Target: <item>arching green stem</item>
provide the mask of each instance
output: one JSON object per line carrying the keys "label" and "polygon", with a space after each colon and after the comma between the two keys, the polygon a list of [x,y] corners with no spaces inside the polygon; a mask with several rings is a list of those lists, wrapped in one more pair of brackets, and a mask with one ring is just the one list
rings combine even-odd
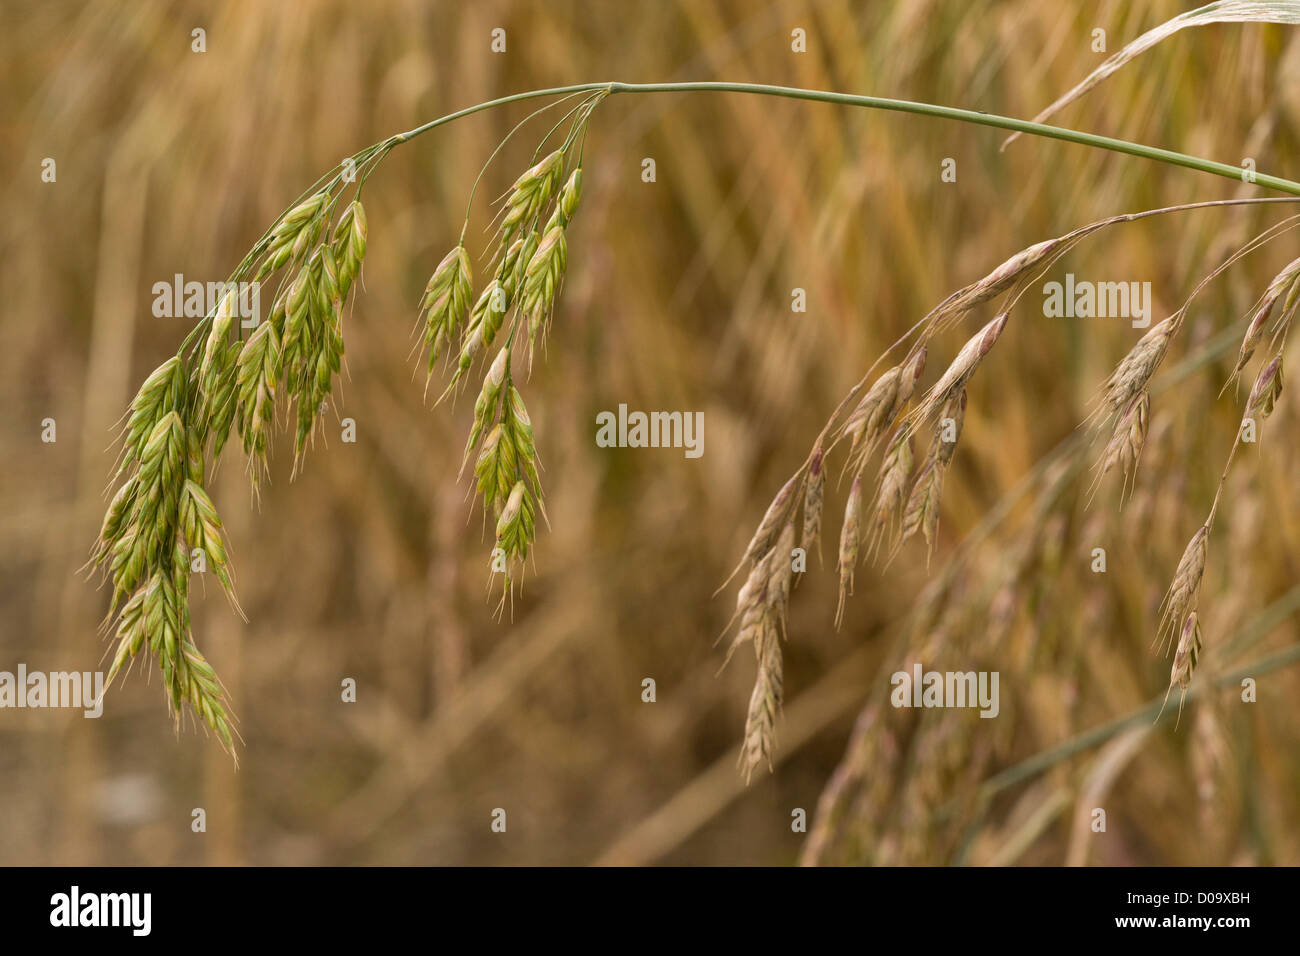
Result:
{"label": "arching green stem", "polygon": [[[487,101],[438,118],[392,138],[394,144],[405,142],[430,130],[478,112],[525,100],[605,89],[609,94],[630,93],[717,92],[770,96],[923,115],[1003,129],[1108,150],[1207,173],[1242,182],[1244,174],[1240,167],[1124,140],[989,113],[925,103],[871,96],[761,84],[713,81],[666,83],[627,83],[615,82],[589,83],[522,92]],[[1253,180],[1256,185],[1300,196],[1300,183],[1263,173],[1253,173]]]}

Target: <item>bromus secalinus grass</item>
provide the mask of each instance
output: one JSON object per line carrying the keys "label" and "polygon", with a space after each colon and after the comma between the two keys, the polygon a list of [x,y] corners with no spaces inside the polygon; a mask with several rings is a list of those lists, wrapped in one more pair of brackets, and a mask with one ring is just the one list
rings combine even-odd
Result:
{"label": "bromus secalinus grass", "polygon": [[[458,242],[435,263],[417,309],[415,332],[427,389],[437,381],[438,402],[468,390],[474,396],[473,421],[462,455],[493,539],[487,571],[503,613],[520,582],[546,516],[537,444],[526,400],[528,372],[563,319],[560,301],[569,264],[568,229],[581,208],[584,152],[590,125],[613,96],[677,93],[758,95],[916,114],[1064,141],[1242,182],[1241,168],[1142,144],[971,110],[876,97],[756,84],[701,82],[630,84],[606,81],[524,92],[468,107],[362,149],[320,179],[288,207],[239,262],[228,283],[261,282],[270,292],[268,317],[249,330],[236,320],[235,292],[228,293],[144,382],[125,415],[114,492],[90,561],[110,582],[105,627],[115,638],[106,684],[145,650],[160,669],[169,705],[178,723],[187,709],[233,753],[237,734],[222,684],[191,633],[188,598],[191,574],[201,556],[240,615],[225,529],[204,481],[231,442],[242,447],[254,496],[266,477],[277,425],[293,425],[294,475],[303,467],[344,365],[346,308],[361,279],[369,239],[363,188],[391,151],[436,128],[482,111],[528,100],[548,100],[511,131],[507,140],[550,110],[555,121],[500,201],[489,249],[478,262],[467,247],[468,207]],[[740,760],[745,775],[773,760],[783,688],[782,654],[796,545],[820,551],[827,495],[847,485],[836,555],[840,622],[861,561],[888,561],[914,536],[934,549],[945,484],[968,413],[968,385],[976,376],[1009,374],[995,367],[998,342],[1018,333],[1013,314],[1018,300],[1040,275],[1084,239],[1124,223],[1206,207],[1299,201],[1261,197],[1193,203],[1115,215],[1027,247],[941,302],[889,351],[904,349],[891,364],[882,355],[829,417],[805,461],[774,497],[744,552],[728,659],[740,645],[753,645],[757,673]],[[1089,428],[1107,438],[1097,477],[1114,471],[1128,487],[1138,468],[1152,415],[1151,382],[1182,328],[1186,307],[1149,329],[1101,386]],[[1300,301],[1300,269],[1293,263],[1264,291],[1241,347],[1233,378],[1264,352],[1242,418],[1253,425],[1270,413],[1282,387],[1282,349]],[[1158,633],[1175,656],[1170,683],[1187,691],[1203,647],[1197,600],[1215,515],[1228,473],[1226,466],[1208,518],[1192,537],[1169,588]],[[1059,103],[1086,91],[1151,44],[1183,27],[1228,20],[1300,23],[1300,3],[1222,0],[1134,41]],[[978,314],[982,324],[953,355],[939,355],[935,337]],[[1290,219],[1241,248],[1208,278],[1292,229]],[[1252,171],[1255,187],[1300,197],[1300,182]],[[836,450],[843,452],[836,481],[826,482]],[[469,191],[469,207],[500,146]]]}

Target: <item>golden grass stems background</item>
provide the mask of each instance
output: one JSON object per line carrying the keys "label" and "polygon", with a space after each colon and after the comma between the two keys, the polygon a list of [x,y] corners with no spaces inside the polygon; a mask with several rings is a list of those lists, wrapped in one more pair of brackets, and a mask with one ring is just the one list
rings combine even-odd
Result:
{"label": "golden grass stems background", "polygon": [[[734,591],[712,599],[767,505],[845,391],[896,337],[948,293],[1027,245],[1111,213],[1256,192],[1250,187],[1058,143],[1022,139],[1001,154],[999,133],[910,116],[727,95],[615,96],[596,111],[587,145],[583,210],[569,234],[570,272],[546,355],[527,386],[552,516],[512,622],[496,623],[483,590],[486,544],[456,474],[471,403],[426,408],[407,339],[426,277],[456,236],[473,176],[525,105],[465,119],[394,151],[366,190],[371,235],[362,288],[349,315],[342,413],[357,420],[358,444],[319,447],[291,485],[289,436],[281,435],[259,511],[251,508],[238,452],[209,486],[227,524],[247,625],[232,617],[213,581],[193,607],[196,642],[226,680],[246,743],[237,774],[212,740],[171,731],[159,691],[137,671],[114,689],[98,722],[67,711],[0,711],[0,863],[791,863],[808,851],[790,810],[813,811],[842,758],[865,745],[870,787],[854,789],[818,857],[829,862],[1300,863],[1300,675],[1284,669],[1261,679],[1259,704],[1241,705],[1231,687],[1189,702],[1180,728],[1121,734],[979,804],[981,780],[1141,705],[1165,689],[1169,662],[1148,652],[1160,596],[1210,501],[1239,417],[1241,396],[1217,398],[1236,344],[1157,396],[1133,503],[1121,514],[1110,486],[1085,510],[1086,472],[1047,497],[1035,486],[967,556],[955,608],[898,645],[927,580],[942,577],[956,547],[1087,413],[1087,400],[1140,333],[1123,320],[1045,320],[1032,290],[974,382],[930,572],[915,546],[885,571],[860,567],[842,632],[834,631],[835,572],[813,568],[793,594],[776,774],[745,787],[734,766],[753,671],[734,665],[715,678]],[[102,513],[112,427],[144,375],[177,346],[190,321],[151,316],[154,281],[223,278],[276,214],[322,172],[362,145],[465,105],[517,90],[591,80],[730,79],[866,92],[1031,117],[1095,67],[1090,31],[1106,28],[1110,51],[1184,9],[1179,3],[855,2],[430,3],[8,3],[0,43],[5,64],[0,421],[0,669],[84,670],[99,663],[105,595],[77,575]],[[1180,33],[1055,118],[1062,124],[1296,176],[1300,30],[1216,25]],[[1207,679],[1298,638],[1289,615],[1243,651],[1230,638],[1297,582],[1297,397],[1292,388],[1232,474],[1201,596]],[[1158,319],[1179,307],[1197,280],[1286,209],[1204,210],[1120,226],[1080,245],[1051,274],[1153,282]],[[1003,716],[886,710],[851,741],[856,715],[890,671],[919,656],[927,667],[1000,670]],[[1237,323],[1296,247],[1291,233],[1233,268],[1197,299],[1169,366]],[[705,411],[705,457],[595,448],[594,414],[618,406]],[[505,148],[479,196],[497,196],[523,168],[543,125]],[[991,311],[936,339],[926,385]],[[1108,808],[1109,832],[1080,835],[1090,805]],[[480,256],[491,211],[479,204],[470,233]],[[832,469],[826,508],[841,514],[846,490]],[[489,52],[489,30],[507,28],[508,54]],[[344,676],[358,679],[358,703],[338,702]],[[1095,546],[1108,548],[1108,574],[1088,571]],[[789,312],[793,287],[808,290],[808,314]],[[808,30],[808,54],[790,53],[792,28]],[[44,156],[58,160],[58,184],[39,181]],[[507,834],[489,832],[494,807],[509,811]],[[642,157],[657,159],[658,183],[640,182]],[[190,52],[190,30],[207,29],[208,53]],[[943,158],[958,160],[958,183],[939,182]],[[658,703],[641,703],[641,678],[656,678]],[[208,811],[207,833],[189,831],[192,808]],[[58,442],[39,442],[44,417],[57,419]]]}

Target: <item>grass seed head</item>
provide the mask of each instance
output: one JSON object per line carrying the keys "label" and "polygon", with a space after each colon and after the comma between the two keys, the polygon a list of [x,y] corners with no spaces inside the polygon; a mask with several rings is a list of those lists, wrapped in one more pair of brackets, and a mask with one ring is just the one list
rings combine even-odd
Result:
{"label": "grass seed head", "polygon": [[841,532],[838,556],[839,586],[839,596],[835,621],[837,629],[841,624],[847,595],[853,594],[854,574],[859,553],[860,537],[860,521],[862,497],[862,479],[860,474],[854,478],[847,501]]}
{"label": "grass seed head", "polygon": [[1171,337],[1177,326],[1176,316],[1172,316],[1155,326],[1144,335],[1121,361],[1105,384],[1103,401],[1106,408],[1113,412],[1123,409],[1140,393],[1145,390],[1163,358]]}
{"label": "grass seed head", "polygon": [[899,404],[898,398],[904,373],[901,366],[894,366],[880,375],[849,417],[844,426],[844,434],[851,436],[852,442],[851,452],[861,446],[866,454],[893,420],[894,413]]}
{"label": "grass seed head", "polygon": [[556,150],[525,171],[515,182],[507,203],[507,209],[501,230],[503,244],[508,244],[515,234],[538,216],[559,184],[559,178],[563,175],[564,155],[562,150]]}
{"label": "grass seed head", "polygon": [[768,614],[760,628],[755,644],[758,665],[755,683],[747,712],[746,726],[739,761],[741,770],[748,783],[754,770],[764,764],[772,771],[776,732],[776,723],[783,697],[783,664],[779,638],[775,625]]}
{"label": "grass seed head", "polygon": [[579,165],[573,171],[563,188],[557,201],[557,211],[559,212],[561,225],[566,227],[575,214],[581,198],[582,180],[582,169]]}
{"label": "grass seed head", "polygon": [[[1179,714],[1180,719],[1187,691],[1199,662],[1202,646],[1202,631],[1197,612],[1191,611],[1185,618],[1177,645],[1171,669],[1169,687],[1166,693],[1165,702],[1167,704],[1169,694],[1176,684],[1180,689]],[[1161,714],[1164,708],[1162,703]]]}
{"label": "grass seed head", "polygon": [[524,273],[521,311],[528,321],[530,346],[534,346],[540,332],[548,325],[555,301],[567,267],[567,246],[564,228],[557,223],[547,229],[529,262]]}
{"label": "grass seed head", "polygon": [[907,540],[919,531],[923,533],[927,546],[927,556],[932,552],[939,519],[939,508],[944,476],[944,465],[932,457],[921,469],[911,491],[904,509],[900,543]]}
{"label": "grass seed head", "polygon": [[435,269],[427,284],[421,305],[425,347],[428,353],[428,369],[431,374],[436,362],[456,336],[461,325],[469,311],[472,294],[472,269],[468,254],[463,244],[458,244],[443,259]]}
{"label": "grass seed head", "polygon": [[329,190],[320,190],[285,214],[273,229],[267,249],[255,279],[260,281],[289,262],[301,260],[307,248],[314,244],[321,228],[321,216],[329,196]]}
{"label": "grass seed head", "polygon": [[1208,526],[1202,525],[1191,538],[1181,558],[1164,602],[1162,620],[1159,631],[1167,634],[1165,644],[1169,643],[1179,622],[1185,620],[1187,614],[1194,610],[1199,587],[1204,571],[1208,549]]}
{"label": "grass seed head", "polygon": [[796,537],[795,526],[793,520],[786,524],[771,553],[769,561],[769,577],[767,589],[767,605],[777,616],[778,622],[784,622],[793,576],[793,553]]}
{"label": "grass seed head", "polygon": [[1131,477],[1135,476],[1138,463],[1148,435],[1150,411],[1150,395],[1144,388],[1130,403],[1118,420],[1103,459],[1102,475],[1117,467],[1121,470],[1126,486],[1130,483]]}
{"label": "grass seed head", "polygon": [[817,551],[820,559],[821,552],[820,541],[825,484],[825,470],[822,450],[818,447],[813,453],[805,489],[803,521],[801,545],[806,552]]}
{"label": "grass seed head", "polygon": [[963,389],[945,403],[939,414],[934,437],[931,444],[930,457],[941,467],[946,467],[952,460],[963,428],[967,402],[967,392]]}
{"label": "grass seed head", "polygon": [[1002,312],[967,341],[949,366],[927,395],[924,407],[928,409],[948,404],[959,391],[964,389],[983,359],[996,343],[1007,323],[1008,313]]}
{"label": "grass seed head", "polygon": [[1283,385],[1282,374],[1282,357],[1279,353],[1271,359],[1260,372],[1252,388],[1247,404],[1246,416],[1251,417],[1255,415],[1266,418],[1271,414],[1281,394]]}
{"label": "grass seed head", "polygon": [[882,535],[893,518],[900,515],[906,500],[908,479],[914,464],[913,443],[910,427],[904,423],[896,429],[882,463],[875,512],[875,535]]}
{"label": "grass seed head", "polygon": [[796,492],[800,486],[800,476],[796,475],[788,480],[771,503],[749,543],[744,556],[745,561],[756,560],[766,552],[774,536],[782,526],[788,512],[795,502]]}
{"label": "grass seed head", "polygon": [[333,251],[338,263],[338,282],[342,295],[346,296],[360,272],[367,245],[367,222],[363,207],[359,201],[353,201],[339,219],[333,235]]}

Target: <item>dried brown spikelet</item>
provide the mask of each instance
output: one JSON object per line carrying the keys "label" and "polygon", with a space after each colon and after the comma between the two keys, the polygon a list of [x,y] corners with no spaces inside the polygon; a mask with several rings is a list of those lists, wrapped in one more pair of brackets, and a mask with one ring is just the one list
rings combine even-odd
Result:
{"label": "dried brown spikelet", "polygon": [[967,404],[967,392],[963,389],[947,401],[940,412],[930,452],[931,457],[942,466],[946,466],[952,461],[964,424],[964,420]]}
{"label": "dried brown spikelet", "polygon": [[722,667],[726,666],[739,646],[756,639],[768,607],[768,587],[775,549],[766,553],[753,567],[737,595],[736,608],[728,625],[738,621],[737,631],[726,653]]}
{"label": "dried brown spikelet", "polygon": [[1104,474],[1117,467],[1122,471],[1126,491],[1131,489],[1131,479],[1135,477],[1138,464],[1145,444],[1149,426],[1150,402],[1149,392],[1144,388],[1130,403],[1116,423],[1115,429],[1106,449],[1101,473]]}
{"label": "dried brown spikelet", "polygon": [[813,453],[809,469],[805,492],[801,545],[806,553],[816,549],[820,562],[821,556],[820,540],[825,484],[825,472],[822,449],[818,447]]}
{"label": "dried brown spikelet", "polygon": [[741,562],[755,560],[765,553],[796,500],[796,490],[800,487],[801,475],[795,475],[788,480],[771,503],[750,541]]}
{"label": "dried brown spikelet", "polygon": [[860,521],[862,490],[862,479],[860,474],[854,477],[846,505],[844,520],[842,524],[838,557],[839,585],[839,594],[835,622],[837,629],[842,623],[846,597],[853,593],[855,570],[859,553],[860,537]]}
{"label": "dried brown spikelet", "polygon": [[1242,371],[1253,355],[1263,337],[1264,332],[1277,299],[1266,298],[1254,315],[1244,334],[1237,361],[1232,375],[1233,379]]}
{"label": "dried brown spikelet", "polygon": [[1267,418],[1272,412],[1283,388],[1282,369],[1282,357],[1280,353],[1266,364],[1259,374],[1249,396],[1246,407],[1246,417],[1252,417],[1257,414],[1262,418]]}
{"label": "dried brown spikelet", "polygon": [[991,299],[1011,287],[1015,281],[1058,249],[1064,240],[1061,236],[1039,242],[1018,252],[1006,260],[979,281],[964,289],[955,305],[966,310]]}
{"label": "dried brown spikelet", "polygon": [[1300,257],[1287,265],[1270,283],[1253,317],[1243,338],[1233,375],[1235,377],[1249,361],[1262,338],[1267,324],[1278,301],[1287,293],[1287,301],[1284,306],[1284,315],[1290,312],[1294,305],[1293,299],[1300,286]]}
{"label": "dried brown spikelet", "polygon": [[928,393],[925,402],[926,408],[945,405],[965,387],[983,359],[993,347],[1005,328],[1009,313],[1003,311],[967,341],[947,369]]}
{"label": "dried brown spikelet", "polygon": [[881,465],[872,533],[876,548],[886,534],[895,517],[901,517],[907,498],[908,479],[914,464],[913,443],[910,426],[903,424],[895,431]]}
{"label": "dried brown spikelet", "polygon": [[911,399],[917,383],[923,374],[928,356],[928,348],[922,344],[917,349],[903,365],[904,371],[899,384],[899,391],[895,405],[894,412],[896,416]]}
{"label": "dried brown spikelet", "polygon": [[1191,538],[1181,558],[1163,604],[1162,622],[1156,636],[1166,635],[1164,642],[1166,646],[1172,641],[1174,631],[1187,614],[1195,609],[1196,598],[1207,559],[1209,526],[1203,524]]}
{"label": "dried brown spikelet", "polygon": [[1106,409],[1114,413],[1125,407],[1138,395],[1145,390],[1163,358],[1171,337],[1177,326],[1177,316],[1172,316],[1155,326],[1144,335],[1124,357],[1103,386],[1103,402]]}
{"label": "dried brown spikelet", "polygon": [[927,541],[927,561],[932,554],[939,521],[939,509],[946,470],[953,457],[964,423],[967,395],[964,388],[945,403],[940,412],[925,463],[918,474],[903,512],[903,525],[899,545],[920,531]]}
{"label": "dried brown spikelet", "polygon": [[793,554],[796,536],[794,522],[790,521],[786,525],[769,556],[769,575],[766,599],[767,605],[777,616],[777,620],[783,633],[789,595],[793,579]]}
{"label": "dried brown spikelet", "polygon": [[[1202,631],[1197,613],[1193,611],[1186,616],[1178,643],[1170,673],[1170,680],[1165,699],[1167,704],[1169,694],[1176,683],[1180,687],[1179,715],[1180,719],[1187,690],[1197,667],[1202,649]],[[1156,719],[1163,713],[1164,704]]]}
{"label": "dried brown spikelet", "polygon": [[755,684],[748,707],[745,732],[739,761],[739,765],[748,783],[754,770],[765,763],[770,771],[774,770],[773,755],[775,749],[776,723],[783,697],[783,664],[778,633],[769,613],[762,623],[755,645],[758,667]]}
{"label": "dried brown spikelet", "polygon": [[904,362],[882,373],[845,422],[842,433],[851,437],[850,454],[854,469],[858,471],[910,399],[925,366],[928,349],[921,347]]}
{"label": "dried brown spikelet", "polygon": [[874,437],[882,431],[892,419],[891,414],[895,407],[902,373],[902,366],[895,366],[882,373],[876,380],[845,423],[843,433],[852,437],[852,451],[864,440],[869,445]]}
{"label": "dried brown spikelet", "polygon": [[932,551],[939,518],[939,503],[941,498],[944,475],[944,467],[932,458],[922,468],[914,484],[903,513],[903,522],[900,544],[921,530],[927,543],[927,558]]}

